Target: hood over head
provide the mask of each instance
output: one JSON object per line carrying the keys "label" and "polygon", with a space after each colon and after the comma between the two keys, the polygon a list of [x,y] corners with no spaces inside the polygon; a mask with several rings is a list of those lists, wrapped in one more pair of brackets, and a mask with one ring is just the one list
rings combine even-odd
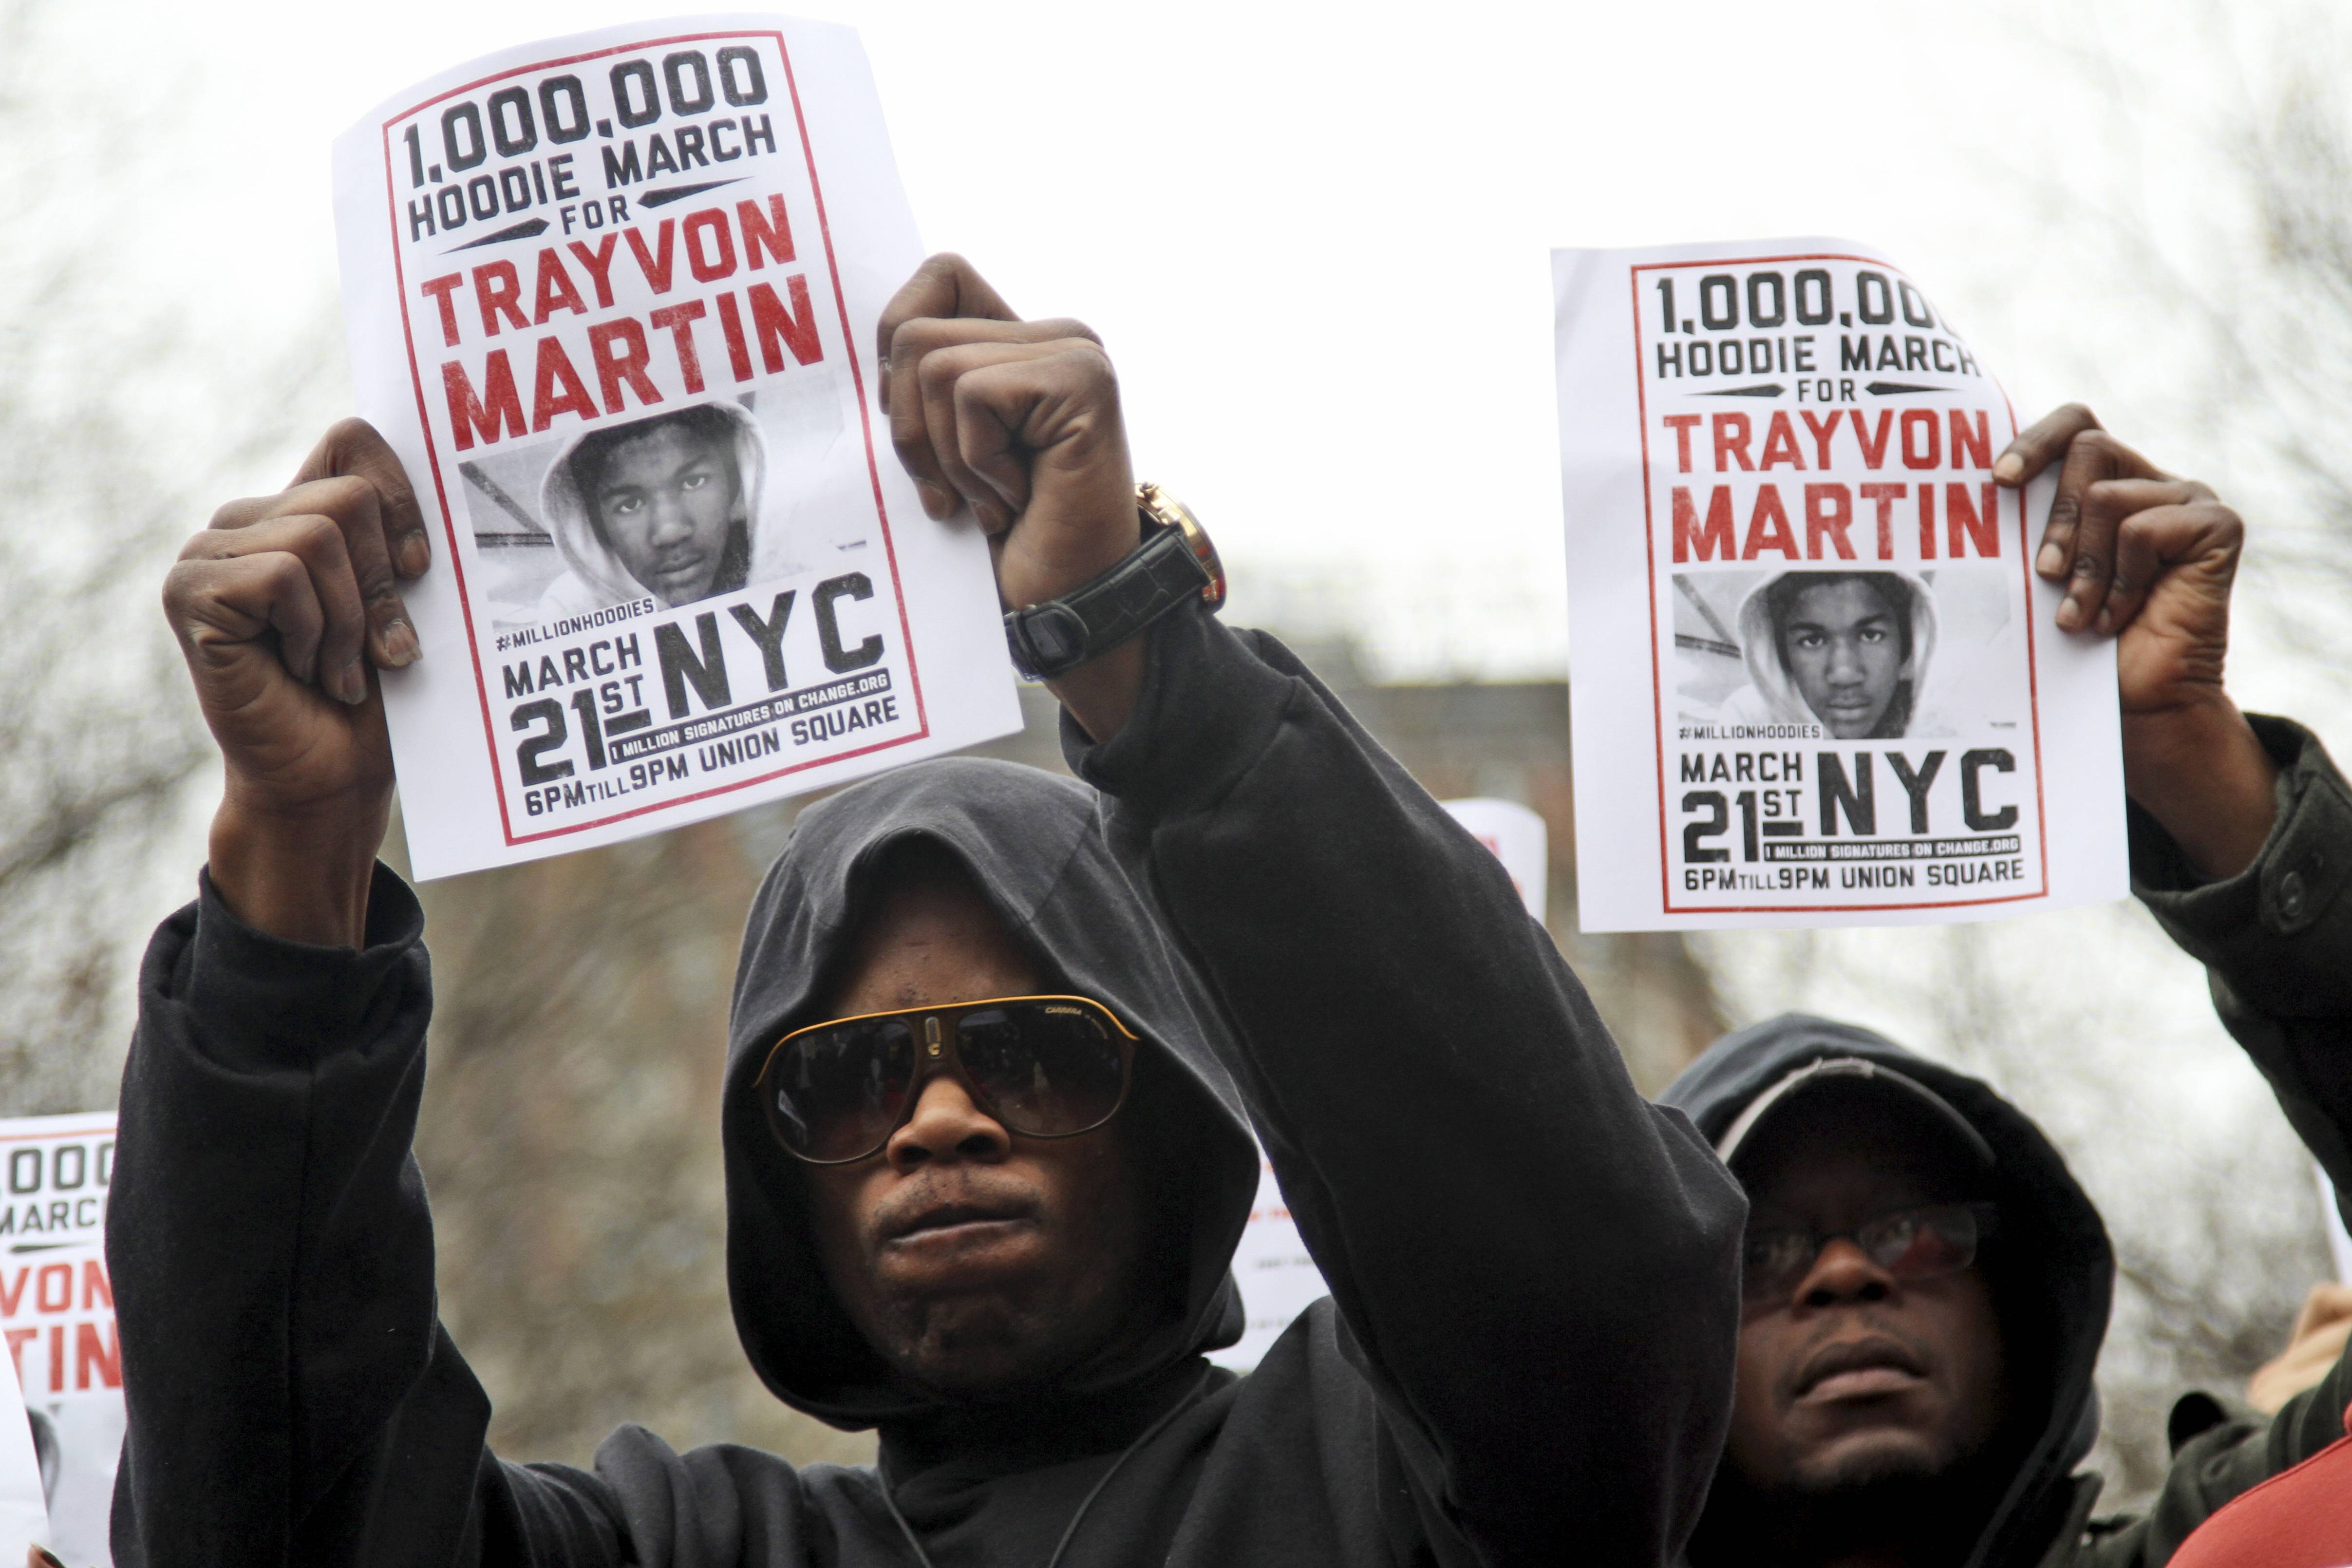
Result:
{"label": "hood over head", "polygon": [[1898,585],[1906,596],[1910,649],[1895,701],[1909,721],[1927,709],[1927,689],[1938,626],[1933,593],[1924,579],[1912,573],[1875,567],[1866,571],[1810,570],[1776,573],[1759,582],[1742,599],[1736,619],[1736,629],[1751,685],[1762,701],[1766,713],[1756,716],[1778,723],[1825,723],[1810,706],[1789,669],[1773,623],[1770,602],[1776,587],[1789,580],[1828,576],[1885,578]]}
{"label": "hood over head", "polygon": [[755,583],[781,574],[763,561],[760,521],[765,465],[764,443],[752,412],[730,398],[709,398],[665,408],[625,423],[591,425],[562,444],[547,470],[541,486],[541,513],[572,579],[551,590],[566,612],[580,612],[655,596],[655,591],[639,583],[607,542],[591,514],[587,498],[581,493],[574,461],[583,444],[592,439],[609,439],[638,426],[698,409],[708,409],[730,426],[740,485],[736,521],[740,535],[747,568],[744,583]]}
{"label": "hood over head", "polygon": [[735,984],[722,1112],[730,1292],[739,1333],[756,1372],[785,1403],[846,1430],[918,1418],[940,1409],[938,1400],[904,1387],[853,1326],[825,1282],[806,1211],[802,1169],[773,1139],[749,1087],[781,1035],[805,1023],[871,904],[875,871],[894,844],[925,838],[954,856],[1014,935],[1039,958],[1054,986],[1105,1003],[1156,1058],[1151,1097],[1134,1096],[1118,1115],[1184,1118],[1184,1137],[1153,1139],[1152,1147],[1196,1151],[1185,1169],[1151,1186],[1190,1212],[1172,1216],[1191,1238],[1180,1294],[1159,1330],[1110,1363],[1082,1367],[1058,1391],[1076,1398],[1134,1387],[1201,1352],[1234,1342],[1244,1323],[1229,1265],[1257,1189],[1259,1158],[1238,1092],[1209,1044],[1222,1025],[1205,991],[1108,849],[1094,790],[1069,778],[1002,762],[960,757],[919,763],[858,784],[806,809],[753,900]]}
{"label": "hood over head", "polygon": [[[1810,1064],[1839,1058],[1870,1063],[1927,1091],[1962,1118],[1990,1150],[1990,1195],[1999,1211],[2001,1229],[1987,1248],[2001,1327],[2012,1366],[2011,1434],[2023,1440],[2017,1468],[1968,1563],[2033,1561],[2070,1493],[2066,1479],[2097,1438],[2100,1407],[2092,1378],[2109,1320],[2115,1257],[2100,1216],[2053,1145],[2031,1119],[1981,1080],[1923,1058],[1872,1030],[1792,1012],[1722,1037],[1667,1087],[1659,1102],[1683,1110],[1709,1142],[1721,1143],[1751,1103]],[[2015,1401],[2034,1401],[2039,1408],[2017,1410]]]}

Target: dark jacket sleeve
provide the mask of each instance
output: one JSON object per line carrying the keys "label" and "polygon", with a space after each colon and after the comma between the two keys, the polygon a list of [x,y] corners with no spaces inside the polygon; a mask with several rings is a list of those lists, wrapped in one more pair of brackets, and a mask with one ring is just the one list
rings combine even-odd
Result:
{"label": "dark jacket sleeve", "polygon": [[[2250,715],[2262,742],[2280,766],[2276,821],[2256,860],[2235,877],[2216,882],[2200,879],[2154,820],[2133,806],[2130,826],[2134,889],[2174,941],[2209,969],[2211,993],[2222,1021],[2268,1079],[2294,1131],[2326,1169],[2340,1194],[2352,1190],[2352,791],[2312,733],[2289,721]],[[2344,1408],[2352,1399],[2352,1367],[2341,1360],[2317,1387],[2297,1395],[2272,1420],[2224,1419],[2183,1445],[2148,1517],[2104,1534],[2087,1555],[2105,1568],[2157,1568],[2210,1514],[2243,1491],[2345,1436]]]}
{"label": "dark jacket sleeve", "polygon": [[2106,1521],[2078,1556],[2079,1568],[2161,1568],[2194,1531],[2224,1505],[2265,1480],[2292,1468],[2347,1436],[2343,1412],[2352,1400],[2352,1349],[2315,1386],[2293,1397],[2274,1417],[2265,1419],[2242,1414],[2226,1416],[2183,1443],[2148,1513],[2141,1519]]}
{"label": "dark jacket sleeve", "polygon": [[1662,1563],[1675,1556],[1698,1513],[1728,1418],[1738,1311],[1737,1245],[1745,1206],[1734,1185],[1684,1117],[1641,1100],[1583,989],[1495,859],[1446,815],[1277,641],[1185,611],[1158,628],[1142,703],[1126,729],[1105,747],[1066,727],[1073,765],[1110,796],[1110,836],[1212,986],[1240,1047],[1232,1062],[1305,1240],[1329,1283],[1356,1362],[1371,1382],[1399,1450],[1486,1562]]}
{"label": "dark jacket sleeve", "polygon": [[622,1553],[597,1482],[576,1472],[523,1471],[499,1464],[483,1447],[489,1402],[437,1322],[430,1220],[411,1143],[423,1078],[431,985],[417,901],[394,874],[377,868],[363,951],[315,948],[272,939],[242,924],[210,889],[158,929],[141,969],[139,1021],[125,1070],[107,1240],[121,1342],[128,1422],[114,1507],[113,1557],[124,1568],[169,1563],[443,1565],[483,1562],[614,1563]]}
{"label": "dark jacket sleeve", "polygon": [[2208,967],[2214,1001],[2222,1021],[2268,1079],[2295,1131],[2326,1168],[2340,1194],[2352,1191],[2352,792],[2315,736],[2289,721],[2252,715],[2256,732],[2280,765],[2276,821],[2256,861],[2236,876],[2219,882],[2201,882],[2152,819],[2132,808],[2132,856],[2136,890],[2175,942]]}

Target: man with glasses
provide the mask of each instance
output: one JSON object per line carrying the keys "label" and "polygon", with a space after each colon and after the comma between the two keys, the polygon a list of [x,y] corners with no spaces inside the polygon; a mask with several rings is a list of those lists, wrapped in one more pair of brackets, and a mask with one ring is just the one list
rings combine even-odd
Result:
{"label": "man with glasses", "polygon": [[[2101,1480],[2075,1471],[2099,1430],[2093,1376],[2108,1319],[2115,1260],[2097,1212],[2040,1129],[1989,1087],[1854,1026],[1790,1014],[1720,1040],[1665,1092],[1716,1146],[1750,1197],[1734,1415],[1727,1451],[1688,1558],[1695,1566],[1874,1564],[1884,1568],[2154,1568],[2231,1499],[2342,1438],[2352,1375],[2344,1363],[2266,1424],[2227,1419],[2210,1399],[2184,1400],[2170,1423],[2177,1452],[2165,1489],[2146,1518],[2094,1518]],[[2292,723],[2241,716],[2221,685],[2240,524],[2204,488],[2167,476],[2068,407],[2021,435],[1994,471],[2010,485],[2060,464],[2059,495],[2037,570],[2067,584],[2059,626],[2116,636],[2135,889],[2179,945],[2208,964],[2221,1016],[2272,1082],[2291,1121],[2344,1188],[2352,1175],[2352,901],[2341,894],[2352,860],[2352,795],[2313,737]]]}
{"label": "man with glasses", "polygon": [[[1109,362],[1074,321],[1022,322],[963,263],[927,263],[884,315],[880,345],[893,439],[937,518],[968,507],[989,533],[1019,656],[1054,683],[1078,783],[1000,763],[941,761],[869,780],[806,810],[752,908],[736,985],[722,1110],[731,1302],[747,1354],[778,1397],[845,1428],[880,1428],[877,1469],[805,1468],[729,1445],[680,1454],[636,1426],[606,1441],[593,1470],[504,1463],[484,1448],[488,1402],[435,1316],[430,1222],[409,1148],[431,1001],[416,901],[375,859],[394,783],[371,666],[415,657],[395,579],[426,570],[429,545],[398,465],[365,427],[339,426],[282,495],[232,504],[190,543],[164,596],[228,773],[201,899],[161,929],[142,971],[140,1027],[126,1068],[110,1235],[129,1416],[113,1537],[117,1563],[774,1565],[1320,1565],[1670,1562],[1696,1522],[1728,1411],[1737,1307],[1738,1191],[1684,1118],[1642,1102],[1587,997],[1502,871],[1276,642],[1212,619],[1214,561],[1190,521],[1131,476]],[[1256,1187],[1255,1124],[1331,1291],[1242,1379],[1202,1360],[1243,1328],[1228,1264]]]}

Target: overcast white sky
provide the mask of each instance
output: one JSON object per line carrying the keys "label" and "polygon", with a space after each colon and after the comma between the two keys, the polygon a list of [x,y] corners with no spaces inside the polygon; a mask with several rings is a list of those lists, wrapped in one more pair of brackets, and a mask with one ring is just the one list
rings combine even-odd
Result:
{"label": "overcast white sky", "polygon": [[[1546,256],[1549,247],[1815,233],[1860,237],[1889,249],[1964,323],[2024,407],[2052,401],[2074,384],[2003,299],[2017,263],[2001,168],[2074,132],[2089,101],[2039,24],[1947,3],[1482,5],[1140,5],[835,0],[801,8],[862,30],[925,242],[970,254],[1025,313],[1079,315],[1103,332],[1121,367],[1140,468],[1194,501],[1265,615],[1360,630],[1398,672],[1559,673],[1565,657]],[[247,0],[196,6],[77,5],[65,16],[62,54],[88,81],[131,79],[185,110],[137,182],[141,234],[205,236],[196,248],[151,242],[137,261],[199,340],[278,337],[331,310],[335,275],[326,176],[329,141],[375,101],[435,69],[498,46],[644,16],[705,10],[631,0],[420,0],[370,5]]]}

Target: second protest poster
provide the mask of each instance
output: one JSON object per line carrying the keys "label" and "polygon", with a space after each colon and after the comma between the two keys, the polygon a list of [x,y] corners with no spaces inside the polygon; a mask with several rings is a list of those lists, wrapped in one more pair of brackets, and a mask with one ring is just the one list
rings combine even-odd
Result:
{"label": "second protest poster", "polygon": [[383,104],[336,145],[338,220],[358,403],[403,459],[435,536],[434,567],[408,591],[425,659],[384,679],[413,866],[425,878],[595,845],[820,786],[1017,729],[1018,710],[984,544],[971,525],[930,522],[891,451],[877,397],[874,322],[921,257],[861,47],[847,28],[780,19],[717,17],[612,29],[504,52],[447,71]]}
{"label": "second protest poster", "polygon": [[1563,489],[1569,547],[1580,918],[1588,931],[1973,920],[2124,895],[2126,880],[2113,643],[2060,634],[2052,620],[2058,592],[2031,570],[2052,487],[2002,488],[1990,471],[2020,426],[2002,388],[1916,282],[1885,257],[1843,241],[1790,240],[1554,254]]}

